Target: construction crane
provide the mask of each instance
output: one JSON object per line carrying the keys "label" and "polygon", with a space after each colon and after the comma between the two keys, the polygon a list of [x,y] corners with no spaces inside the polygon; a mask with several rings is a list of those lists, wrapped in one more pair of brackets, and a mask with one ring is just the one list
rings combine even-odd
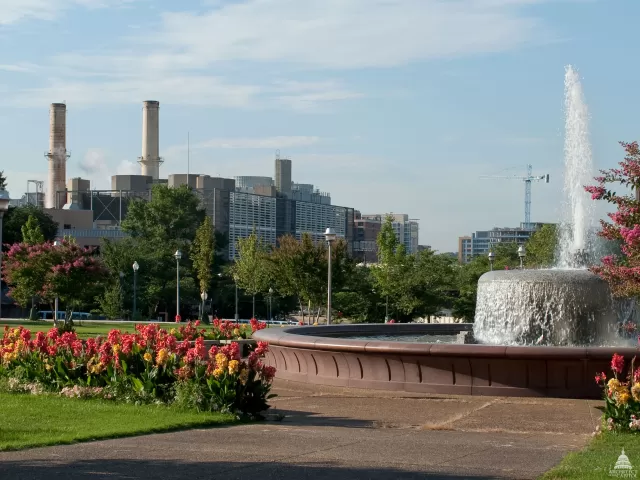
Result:
{"label": "construction crane", "polygon": [[532,174],[532,164],[527,164],[527,172],[526,176],[520,176],[516,175],[508,176],[496,176],[484,175],[479,178],[489,178],[514,179],[524,181],[525,185],[525,217],[524,226],[527,230],[531,228],[531,185],[533,181],[545,181],[545,183],[549,183],[549,174],[534,176]]}

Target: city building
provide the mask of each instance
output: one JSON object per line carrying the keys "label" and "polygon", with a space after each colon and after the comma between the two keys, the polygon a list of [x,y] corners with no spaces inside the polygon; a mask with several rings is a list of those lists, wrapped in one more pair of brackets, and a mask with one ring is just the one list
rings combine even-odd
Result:
{"label": "city building", "polygon": [[521,222],[520,227],[508,228],[501,228],[497,227],[486,231],[478,231],[469,236],[461,236],[458,240],[458,261],[461,263],[467,263],[477,256],[488,255],[489,251],[497,244],[502,243],[515,243],[519,245],[525,244],[534,232],[539,230],[545,223],[533,223],[528,226]]}
{"label": "city building", "polygon": [[418,241],[419,231],[419,225],[416,219],[410,219],[407,214],[371,214],[363,215],[358,211],[355,215],[355,225],[354,254],[357,259],[366,263],[373,263],[377,261],[377,237],[385,220],[388,215],[392,217],[392,225],[398,242],[405,246],[405,251],[409,254],[416,254],[419,250],[419,245]]}

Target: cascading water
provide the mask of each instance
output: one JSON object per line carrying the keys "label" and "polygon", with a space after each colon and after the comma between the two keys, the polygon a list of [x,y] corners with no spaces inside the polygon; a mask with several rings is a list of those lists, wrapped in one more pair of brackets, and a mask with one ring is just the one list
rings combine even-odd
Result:
{"label": "cascading water", "polygon": [[564,158],[565,164],[563,217],[559,227],[559,238],[557,256],[557,268],[585,268],[585,262],[593,257],[595,213],[594,203],[583,187],[593,182],[594,170],[589,133],[589,115],[578,73],[571,66],[567,66],[564,79],[565,104],[565,127]]}
{"label": "cascading water", "polygon": [[592,181],[594,171],[588,127],[589,116],[578,73],[569,65],[565,73],[565,143],[564,148],[565,166],[563,218],[559,228],[559,243],[556,269],[497,271],[485,273],[479,280],[474,328],[475,338],[482,343],[516,345],[590,345],[616,342],[617,323],[611,296],[607,283],[586,269],[587,265],[595,260],[594,243],[594,204],[583,188]]}

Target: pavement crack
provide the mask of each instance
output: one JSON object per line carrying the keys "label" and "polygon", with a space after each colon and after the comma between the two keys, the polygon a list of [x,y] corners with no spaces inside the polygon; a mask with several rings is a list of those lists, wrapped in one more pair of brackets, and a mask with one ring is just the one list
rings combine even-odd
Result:
{"label": "pavement crack", "polygon": [[423,425],[422,428],[426,430],[445,430],[449,429],[453,430],[452,424],[465,418],[481,410],[497,403],[501,403],[501,399],[497,398],[469,410],[455,415],[441,422],[435,423],[431,423]]}

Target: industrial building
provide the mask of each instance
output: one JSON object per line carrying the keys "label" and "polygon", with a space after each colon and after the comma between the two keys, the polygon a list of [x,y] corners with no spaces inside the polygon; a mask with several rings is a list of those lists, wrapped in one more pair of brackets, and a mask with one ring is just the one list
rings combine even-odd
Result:
{"label": "industrial building", "polygon": [[199,174],[171,174],[162,179],[160,169],[163,162],[159,145],[159,101],[143,101],[142,116],[142,152],[137,159],[140,166],[140,175],[112,175],[110,190],[92,190],[88,179],[76,178],[66,179],[66,163],[69,156],[66,139],[66,104],[58,103],[50,105],[49,151],[45,154],[49,167],[47,190],[43,192],[43,182],[29,181],[36,183],[36,191],[27,193],[22,199],[13,201],[13,205],[32,204],[42,206],[59,225],[58,237],[73,236],[80,245],[98,247],[104,238],[117,239],[127,236],[120,228],[132,201],[137,200],[147,201],[151,198],[153,184],[164,184],[172,188],[187,184],[198,195],[207,214],[211,217],[216,231],[228,236],[229,242],[228,256],[231,260],[237,256],[237,240],[247,236],[255,229],[266,244],[275,246],[280,236],[290,234],[299,238],[307,232],[316,241],[323,241],[325,228],[332,227],[339,237],[345,238],[351,252],[354,240],[354,209],[331,205],[331,196],[310,184],[292,182],[292,160],[283,158],[278,153],[275,160],[274,177],[242,176],[231,179]]}
{"label": "industrial building", "polygon": [[532,223],[526,224],[522,222],[519,227],[511,228],[504,228],[496,227],[491,230],[483,231],[477,231],[470,236],[461,236],[458,240],[458,259],[459,263],[469,263],[474,257],[488,255],[490,250],[500,243],[515,243],[519,245],[525,244],[528,241],[532,234],[539,230],[546,223]]}

